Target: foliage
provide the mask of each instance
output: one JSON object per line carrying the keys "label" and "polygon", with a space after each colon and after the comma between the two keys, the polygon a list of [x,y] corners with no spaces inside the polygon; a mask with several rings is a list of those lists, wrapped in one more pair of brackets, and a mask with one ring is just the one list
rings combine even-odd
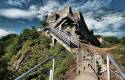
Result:
{"label": "foliage", "polygon": [[120,42],[120,41],[117,37],[111,36],[106,36],[108,37],[103,37],[104,41],[101,46],[102,47],[104,48],[109,47],[107,48],[114,46],[115,44],[119,44]]}
{"label": "foliage", "polygon": [[28,40],[24,42],[22,47],[21,50],[22,52],[29,48],[32,43],[32,41],[30,40]]}
{"label": "foliage", "polygon": [[120,39],[120,43],[125,45],[125,36]]}
{"label": "foliage", "polygon": [[[50,38],[46,37],[42,34],[38,32],[37,31],[35,27],[33,25],[32,29],[24,29],[22,33],[18,36],[14,34],[8,35],[0,39],[0,58],[0,63],[3,63],[1,64],[0,65],[0,69],[4,68],[4,71],[0,73],[1,74],[5,72],[5,76],[8,78],[12,79],[16,77],[25,72],[36,65],[37,64],[43,61],[49,57],[55,55],[56,55],[55,72],[55,78],[58,80],[62,80],[63,75],[68,68],[69,64],[70,66],[70,61],[72,60],[72,56],[64,47],[57,43],[54,47],[50,47],[50,42],[51,42]],[[31,74],[27,79],[32,79],[36,80],[37,79],[44,80],[48,79],[49,73],[49,71],[52,67],[52,61],[50,61],[44,65],[37,71]],[[23,60],[22,60],[19,68],[18,71],[14,72],[12,71],[14,70],[9,71],[6,67],[10,66],[11,68],[11,62],[14,63],[18,62],[22,57],[20,56],[24,56]],[[47,26],[47,24],[43,20],[42,26]],[[0,78],[1,80],[4,78],[1,79],[1,75]],[[13,59],[14,58],[16,59]]]}
{"label": "foliage", "polygon": [[5,36],[0,39],[0,55],[4,54],[5,50],[5,46],[6,47],[13,43],[14,41],[15,43],[15,39],[16,40],[18,36],[15,34],[10,34],[6,36]]}
{"label": "foliage", "polygon": [[106,42],[105,42],[101,44],[101,47],[104,48],[109,48],[113,46],[113,44]]}
{"label": "foliage", "polygon": [[1,51],[0,52],[2,56],[0,56],[4,58],[6,63],[7,63],[11,60],[12,56],[16,53],[14,49],[14,48],[16,44],[17,38],[18,38],[17,35],[13,34],[9,34],[9,35],[3,37],[3,39],[2,37],[0,42],[1,46],[0,47]]}
{"label": "foliage", "polygon": [[32,26],[32,29],[24,29],[21,35],[20,34],[20,39],[24,41],[28,39],[32,39],[30,40],[37,39],[39,36],[39,34],[34,26]]}
{"label": "foliage", "polygon": [[4,58],[6,63],[8,63],[15,54],[16,53],[14,49],[15,45],[15,43],[14,43],[12,44],[11,44],[5,48],[5,53],[3,57]]}
{"label": "foliage", "polygon": [[[40,40],[39,38],[40,42],[40,43],[34,45],[34,49],[31,51],[32,55],[31,55],[30,59],[28,59],[26,63],[28,63],[24,66],[23,66],[19,72],[25,72],[31,68],[32,67],[46,59],[51,56],[56,55],[55,71],[55,78],[58,80],[62,80],[62,77],[65,72],[68,68],[71,60],[72,58],[71,54],[67,51],[64,47],[57,43],[54,47],[48,47],[48,46],[50,43],[48,38],[44,36],[42,36]],[[52,61],[49,62],[44,65],[37,71],[31,74],[27,79],[35,79],[35,80],[37,79],[48,80],[49,75],[49,71],[52,67]],[[45,46],[40,46],[42,45],[47,45]],[[46,49],[49,51],[44,51]],[[19,75],[18,72],[17,74]]]}
{"label": "foliage", "polygon": [[41,22],[41,25],[43,29],[47,26],[48,26],[47,19],[45,18],[43,18]]}
{"label": "foliage", "polygon": [[6,78],[7,72],[7,66],[5,62],[4,64],[4,59],[2,58],[0,58],[0,80],[7,80],[7,76]]}
{"label": "foliage", "polygon": [[2,56],[5,52],[4,47],[4,43],[2,42],[0,42],[0,56]]}
{"label": "foliage", "polygon": [[96,35],[97,38],[101,38],[103,36],[100,35]]}
{"label": "foliage", "polygon": [[115,57],[117,59],[118,63],[123,64],[121,65],[125,66],[125,45],[120,45],[118,48],[114,49],[111,51]]}
{"label": "foliage", "polygon": [[108,37],[104,37],[104,40],[112,44],[118,44],[120,42],[118,38],[113,36],[106,36]]}
{"label": "foliage", "polygon": [[[37,45],[34,50],[36,51],[32,53],[36,53],[31,55],[33,55],[31,59],[30,58],[26,66],[23,67],[23,70],[26,71],[27,69],[31,69],[29,68],[34,66],[32,65],[38,64],[40,58],[40,60],[45,60],[45,58],[53,55],[57,55],[56,62],[55,75],[56,79],[61,80],[62,78],[62,76],[68,68],[68,67],[70,63],[71,58],[72,60],[71,54],[69,54],[69,52],[63,47],[57,43],[54,47],[49,48],[48,47],[49,46],[42,46],[40,45],[45,45],[51,43],[47,40],[49,40],[48,38],[44,38],[42,37],[40,44]],[[49,73],[49,71],[52,66],[52,62],[49,62],[43,66],[41,66],[43,67],[38,70],[40,71],[35,72],[27,78],[30,79],[32,78],[33,79],[41,78],[39,79],[46,79],[44,80],[48,79]],[[42,51],[46,48],[48,48],[48,49],[48,52],[46,53]]]}

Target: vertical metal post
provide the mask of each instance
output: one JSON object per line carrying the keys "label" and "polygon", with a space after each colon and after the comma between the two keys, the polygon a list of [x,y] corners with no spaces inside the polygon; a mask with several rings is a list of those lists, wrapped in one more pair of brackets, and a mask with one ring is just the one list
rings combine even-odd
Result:
{"label": "vertical metal post", "polygon": [[107,80],[111,80],[110,67],[110,61],[108,55],[107,56]]}
{"label": "vertical metal post", "polygon": [[95,71],[97,75],[98,73],[97,61],[94,55],[95,67]]}
{"label": "vertical metal post", "polygon": [[77,54],[77,75],[79,71],[78,69],[79,67],[79,55],[78,50],[79,52],[79,47],[78,45]]}
{"label": "vertical metal post", "polygon": [[49,80],[53,80],[52,79],[53,72],[52,69],[50,69]]}
{"label": "vertical metal post", "polygon": [[52,70],[52,80],[54,80],[54,70],[55,58],[53,58]]}
{"label": "vertical metal post", "polygon": [[78,60],[79,56],[77,52],[77,72],[78,74],[79,62],[79,58]]}
{"label": "vertical metal post", "polygon": [[82,60],[84,55],[83,54],[84,54],[83,51],[83,46],[82,48]]}
{"label": "vertical metal post", "polygon": [[94,52],[94,56],[93,54],[92,59],[94,62],[94,66],[96,74],[98,74],[97,62],[96,57],[95,50]]}

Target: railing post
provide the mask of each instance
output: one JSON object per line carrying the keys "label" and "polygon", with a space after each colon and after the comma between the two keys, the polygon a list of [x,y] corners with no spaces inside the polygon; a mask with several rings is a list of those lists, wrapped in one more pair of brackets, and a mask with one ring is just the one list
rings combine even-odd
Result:
{"label": "railing post", "polygon": [[54,70],[55,62],[55,58],[53,58],[52,70],[52,80],[54,80]]}
{"label": "railing post", "polygon": [[107,80],[111,80],[111,76],[110,69],[110,60],[107,54]]}
{"label": "railing post", "polygon": [[49,80],[53,80],[52,79],[53,72],[52,69],[50,69]]}
{"label": "railing post", "polygon": [[78,72],[79,61],[78,59],[79,57],[77,53],[77,55],[77,74]]}
{"label": "railing post", "polygon": [[94,50],[93,61],[94,59],[95,70],[96,74],[100,73],[98,71],[97,60],[96,56],[96,52]]}
{"label": "railing post", "polygon": [[125,73],[121,70],[119,66],[116,62],[111,55],[108,54],[108,58],[109,58],[111,62],[115,67],[119,73],[119,75],[123,78],[121,79],[125,80]]}
{"label": "railing post", "polygon": [[97,75],[98,73],[97,62],[95,54],[94,55],[93,57],[95,58],[93,59],[94,61],[95,71]]}
{"label": "railing post", "polygon": [[82,60],[84,55],[83,54],[84,54],[83,51],[83,46],[82,48]]}
{"label": "railing post", "polygon": [[50,57],[46,60],[41,63],[40,63],[36,65],[32,68],[18,77],[14,80],[23,80],[24,79],[30,74],[39,68],[40,68],[40,66],[44,65],[46,63],[54,57],[56,56],[52,56]]}

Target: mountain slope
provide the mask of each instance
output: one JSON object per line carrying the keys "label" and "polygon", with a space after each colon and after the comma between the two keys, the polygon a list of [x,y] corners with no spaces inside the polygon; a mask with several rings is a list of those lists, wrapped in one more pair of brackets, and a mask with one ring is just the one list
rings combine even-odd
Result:
{"label": "mountain slope", "polygon": [[[5,41],[8,41],[7,45],[8,46],[4,46],[3,44],[4,49],[3,52],[1,59],[0,57],[1,61],[5,63],[7,68],[3,65],[0,69],[4,68],[5,70],[2,72],[1,73],[5,72],[5,76],[1,76],[0,79],[2,80],[7,79],[8,80],[12,80],[33,67],[37,64],[40,63],[49,57],[56,54],[57,56],[55,70],[55,76],[57,80],[62,80],[66,71],[68,70],[70,65],[73,61],[73,57],[72,56],[64,47],[57,43],[54,47],[50,47],[51,40],[47,37],[46,38],[42,32],[37,32],[36,29],[32,28],[34,29],[25,29],[22,33],[21,35],[14,37],[16,38],[11,37],[11,39],[10,38],[7,38]],[[52,63],[51,61],[44,65],[37,71],[31,74],[27,79],[40,79],[44,80],[48,79],[49,75],[49,70],[51,67]],[[9,43],[10,39],[12,41],[10,42]],[[4,41],[1,41],[1,43],[4,42]],[[5,60],[5,62],[3,61],[2,60]],[[11,54],[12,53],[14,54]],[[6,78],[5,77],[6,75]]]}

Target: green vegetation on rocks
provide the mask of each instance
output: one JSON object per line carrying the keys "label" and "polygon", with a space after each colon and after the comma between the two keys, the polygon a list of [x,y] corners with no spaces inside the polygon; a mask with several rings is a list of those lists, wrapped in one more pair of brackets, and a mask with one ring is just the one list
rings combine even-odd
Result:
{"label": "green vegetation on rocks", "polygon": [[[3,74],[3,76],[0,76],[0,80],[12,80],[17,77],[21,75],[23,73],[27,71],[36,65],[40,63],[49,57],[53,55],[56,55],[55,70],[55,78],[58,80],[63,80],[64,73],[67,71],[73,58],[72,59],[72,55],[62,46],[58,43],[56,43],[52,48],[50,45],[51,41],[50,38],[44,36],[43,32],[37,32],[36,28],[34,27],[31,28],[33,29],[24,29],[22,33],[19,35],[11,34],[4,37],[0,39],[0,59],[0,74]],[[29,75],[26,80],[32,79],[37,80],[37,79],[44,80],[48,80],[49,76],[49,71],[52,67],[52,61],[49,61],[49,62],[42,66],[36,71]]]}

